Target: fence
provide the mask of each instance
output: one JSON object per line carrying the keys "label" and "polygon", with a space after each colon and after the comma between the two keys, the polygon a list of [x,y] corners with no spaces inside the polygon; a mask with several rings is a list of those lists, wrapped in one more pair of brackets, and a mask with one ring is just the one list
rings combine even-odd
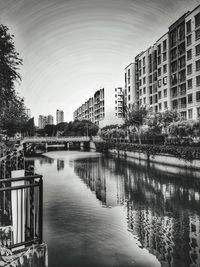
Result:
{"label": "fence", "polygon": [[33,175],[29,176],[16,178],[0,179],[0,241],[2,245],[7,247],[11,249],[15,248],[24,248],[25,246],[39,243],[42,243],[43,237],[42,235],[43,231],[43,181],[41,175]]}

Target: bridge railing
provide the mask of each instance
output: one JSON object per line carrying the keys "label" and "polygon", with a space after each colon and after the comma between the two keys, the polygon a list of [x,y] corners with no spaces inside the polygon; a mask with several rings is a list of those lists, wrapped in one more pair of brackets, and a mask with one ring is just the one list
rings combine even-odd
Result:
{"label": "bridge railing", "polygon": [[53,142],[68,141],[68,142],[71,141],[90,141],[90,137],[88,136],[68,136],[64,137],[27,137],[23,139],[22,143],[27,142]]}

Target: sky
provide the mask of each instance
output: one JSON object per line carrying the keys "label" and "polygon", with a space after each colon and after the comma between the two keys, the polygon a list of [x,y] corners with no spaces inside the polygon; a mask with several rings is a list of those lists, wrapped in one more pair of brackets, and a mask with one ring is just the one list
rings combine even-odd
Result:
{"label": "sky", "polygon": [[56,108],[64,111],[65,122],[73,119],[73,112],[97,90],[108,83],[112,83],[115,87],[124,85],[124,68],[133,61],[135,56],[155,43],[161,36],[167,32],[169,26],[185,13],[200,4],[199,0],[0,0],[0,23],[8,26],[10,33],[15,35],[14,39],[16,48],[23,60],[23,65],[20,70],[22,81],[17,87],[20,95],[24,97],[26,106],[31,109],[31,115],[35,117],[35,123],[37,124],[39,115],[53,114],[55,120]]}

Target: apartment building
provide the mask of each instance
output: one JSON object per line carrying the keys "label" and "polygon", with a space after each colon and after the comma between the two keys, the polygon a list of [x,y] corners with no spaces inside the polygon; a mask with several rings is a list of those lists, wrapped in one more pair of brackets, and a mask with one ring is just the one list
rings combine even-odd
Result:
{"label": "apartment building", "polygon": [[52,125],[54,124],[54,119],[52,115],[48,115],[47,118],[47,124]]}
{"label": "apartment building", "polygon": [[135,63],[130,63],[125,69],[125,82],[124,97],[124,101],[125,105],[129,107],[130,109],[131,103],[136,102],[137,96],[136,97],[135,84]]}
{"label": "apartment building", "polygon": [[113,86],[107,85],[107,86],[103,88],[103,87],[98,90],[93,94],[95,95],[87,100],[84,104],[74,111],[73,116],[74,120],[90,120],[101,128],[107,125],[114,124],[122,124],[123,122],[124,100],[124,95],[123,88],[121,87],[114,88]]}
{"label": "apartment building", "polygon": [[62,122],[64,122],[64,112],[62,110],[58,110],[57,108],[56,113],[56,124],[58,124]]}
{"label": "apartment building", "polygon": [[43,129],[47,124],[47,116],[39,115],[38,121],[38,125],[39,129]]}
{"label": "apartment building", "polygon": [[[192,11],[186,13],[182,16],[169,27],[168,31],[151,46],[147,50],[140,53],[135,57],[135,62],[125,68],[125,102],[129,107],[131,103],[135,102],[141,105],[147,105],[151,107],[154,112],[162,112],[168,109],[177,110],[183,119],[196,119],[200,118],[200,4]],[[129,74],[132,73],[135,77],[135,82],[132,78],[132,85],[128,88],[128,79],[131,75]],[[130,95],[128,98],[128,90],[132,90]],[[132,69],[135,63],[135,69]]]}

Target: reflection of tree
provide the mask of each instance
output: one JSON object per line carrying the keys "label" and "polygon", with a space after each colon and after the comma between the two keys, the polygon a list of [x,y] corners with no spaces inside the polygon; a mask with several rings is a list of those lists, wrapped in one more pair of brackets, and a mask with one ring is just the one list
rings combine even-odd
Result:
{"label": "reflection of tree", "polygon": [[64,160],[57,160],[57,170],[59,171],[64,169]]}

